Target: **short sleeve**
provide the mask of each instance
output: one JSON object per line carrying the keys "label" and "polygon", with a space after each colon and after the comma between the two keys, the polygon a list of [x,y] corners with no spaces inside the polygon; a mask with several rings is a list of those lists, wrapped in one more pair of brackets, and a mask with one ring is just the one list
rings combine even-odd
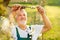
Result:
{"label": "short sleeve", "polygon": [[33,29],[35,33],[41,33],[42,29],[43,29],[44,25],[31,25],[32,31]]}
{"label": "short sleeve", "polygon": [[37,37],[41,34],[42,28],[43,30],[44,25],[31,25],[31,27],[33,31],[33,33],[32,40],[37,40]]}
{"label": "short sleeve", "polygon": [[11,31],[11,37],[15,40],[17,40],[16,34],[16,30],[14,26]]}

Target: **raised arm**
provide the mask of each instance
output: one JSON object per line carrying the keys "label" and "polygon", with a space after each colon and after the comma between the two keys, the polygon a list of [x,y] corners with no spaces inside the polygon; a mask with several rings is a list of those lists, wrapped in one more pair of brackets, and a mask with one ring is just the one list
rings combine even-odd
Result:
{"label": "raised arm", "polygon": [[15,5],[11,7],[11,12],[9,16],[10,22],[13,23],[14,23],[15,19],[14,19],[16,15],[16,12],[20,6],[16,5]]}
{"label": "raised arm", "polygon": [[51,23],[47,16],[46,17],[45,10],[42,8],[44,7],[38,6],[37,9],[40,14],[41,14],[44,24],[44,26],[42,32],[43,33],[51,29]]}

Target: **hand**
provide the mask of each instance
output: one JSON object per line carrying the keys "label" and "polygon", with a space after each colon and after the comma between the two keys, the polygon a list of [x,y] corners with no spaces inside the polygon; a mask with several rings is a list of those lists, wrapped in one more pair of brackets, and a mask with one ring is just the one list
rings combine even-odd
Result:
{"label": "hand", "polygon": [[19,5],[15,5],[13,6],[12,6],[11,10],[12,12],[16,11],[21,7]]}
{"label": "hand", "polygon": [[21,9],[22,6],[17,4],[16,6],[16,4],[12,6],[11,11],[11,13],[14,17],[16,14],[17,9],[18,10],[22,10]]}
{"label": "hand", "polygon": [[39,6],[37,6],[37,7],[38,12],[42,15],[45,14],[45,11],[43,7]]}

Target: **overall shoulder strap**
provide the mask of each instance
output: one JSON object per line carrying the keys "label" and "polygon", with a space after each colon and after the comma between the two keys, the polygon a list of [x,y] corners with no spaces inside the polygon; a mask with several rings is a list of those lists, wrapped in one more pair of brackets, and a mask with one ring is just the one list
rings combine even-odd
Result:
{"label": "overall shoulder strap", "polygon": [[[31,36],[28,32],[28,38],[31,38],[32,36],[32,34]],[[31,27],[29,26],[30,31],[31,29]]]}
{"label": "overall shoulder strap", "polygon": [[18,33],[18,28],[16,26],[16,28],[17,40],[31,40],[30,36],[31,37],[32,36],[28,34],[28,37],[26,38],[20,38],[19,31]]}
{"label": "overall shoulder strap", "polygon": [[16,28],[17,40],[20,40],[20,35],[19,34],[17,26]]}

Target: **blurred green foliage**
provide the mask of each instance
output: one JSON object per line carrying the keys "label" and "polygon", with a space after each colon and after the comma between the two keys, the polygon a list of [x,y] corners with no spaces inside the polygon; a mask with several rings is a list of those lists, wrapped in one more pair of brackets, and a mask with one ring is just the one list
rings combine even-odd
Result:
{"label": "blurred green foliage", "polygon": [[60,6],[60,0],[47,0],[47,4],[50,5],[56,6]]}

